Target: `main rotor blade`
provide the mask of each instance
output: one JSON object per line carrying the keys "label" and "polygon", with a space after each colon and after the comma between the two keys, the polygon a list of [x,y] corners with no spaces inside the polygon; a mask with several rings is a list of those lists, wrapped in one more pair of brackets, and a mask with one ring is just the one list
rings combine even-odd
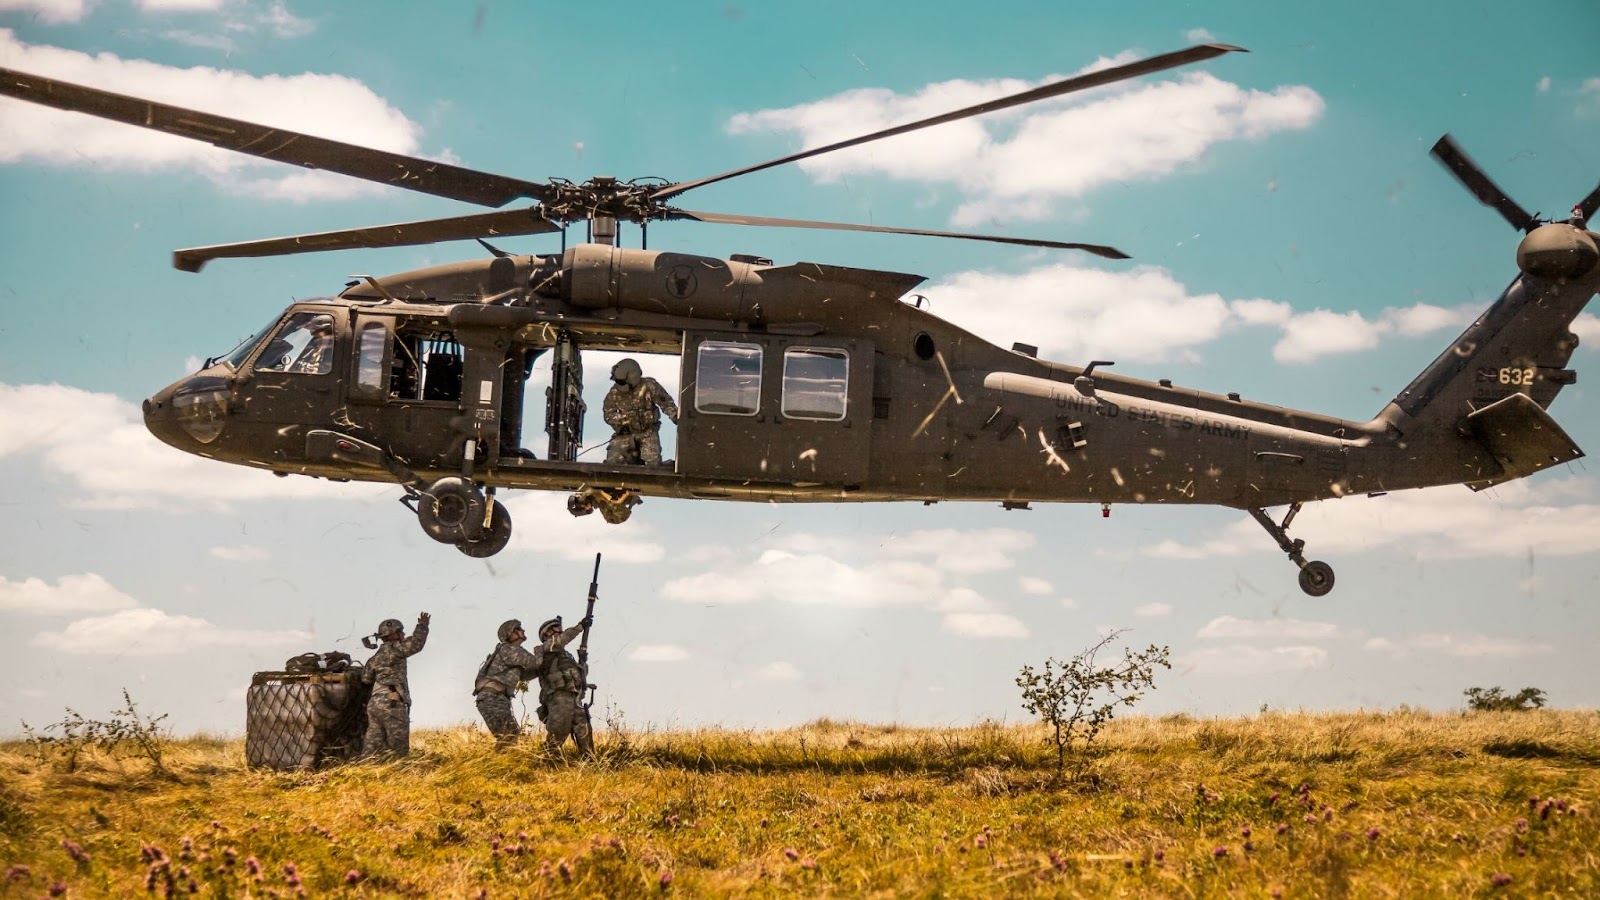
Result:
{"label": "main rotor blade", "polygon": [[172,105],[167,105],[0,67],[0,95],[185,137],[248,155],[314,169],[320,169],[416,191],[496,208],[520,197],[544,201],[555,193],[549,186],[270,127]]}
{"label": "main rotor blade", "polygon": [[417,245],[453,240],[533,234],[560,231],[560,226],[545,219],[540,208],[535,207],[459,217],[438,219],[179,250],[174,253],[174,266],[182,271],[198,272],[210,259],[260,257],[355,248],[375,248]]}
{"label": "main rotor blade", "polygon": [[717,224],[732,224],[771,227],[785,227],[929,236],[1047,248],[1081,250],[1109,259],[1128,259],[1127,255],[1113,247],[1080,243],[1069,243],[1037,239],[891,227],[740,215],[690,210],[672,209],[664,217],[670,220],[692,220]]}
{"label": "main rotor blade", "polygon": [[1497,210],[1514,228],[1527,232],[1538,226],[1537,220],[1506,195],[1453,140],[1449,134],[1444,134],[1431,149],[1432,155],[1446,167],[1480,202]]}
{"label": "main rotor blade", "polygon": [[694,181],[669,185],[651,195],[650,200],[660,201],[709,184],[842,149],[977,115],[1051,98],[1212,58],[1231,52],[1248,52],[1244,48],[1220,44],[1205,44],[1082,75],[930,118],[893,127],[869,134],[819,147]]}

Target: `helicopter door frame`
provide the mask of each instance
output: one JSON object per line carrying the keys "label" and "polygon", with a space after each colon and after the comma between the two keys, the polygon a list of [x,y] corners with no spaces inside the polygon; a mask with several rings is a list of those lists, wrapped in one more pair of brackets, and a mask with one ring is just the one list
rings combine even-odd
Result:
{"label": "helicopter door frame", "polygon": [[680,475],[726,480],[854,486],[866,482],[870,460],[875,352],[870,340],[834,337],[691,331],[684,334],[680,379],[682,387],[677,442],[677,469]]}

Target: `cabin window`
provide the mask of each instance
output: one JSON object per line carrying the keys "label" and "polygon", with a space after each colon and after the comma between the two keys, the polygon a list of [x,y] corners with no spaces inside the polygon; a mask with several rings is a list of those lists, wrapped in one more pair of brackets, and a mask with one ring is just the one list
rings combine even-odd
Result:
{"label": "cabin window", "polygon": [[333,317],[327,313],[299,312],[290,317],[257,360],[255,367],[258,372],[276,372],[318,375],[325,375],[333,370],[334,330]]}
{"label": "cabin window", "polygon": [[384,395],[388,384],[388,373],[385,367],[385,352],[389,339],[388,330],[383,322],[368,322],[361,327],[357,342],[357,367],[356,390],[360,394],[381,399]]}
{"label": "cabin window", "polygon": [[822,420],[842,420],[846,417],[849,364],[848,354],[841,349],[793,347],[786,350],[784,356],[781,409],[783,415],[790,418]]}
{"label": "cabin window", "polygon": [[751,344],[705,341],[698,348],[695,397],[695,409],[703,413],[737,415],[755,415],[759,410],[761,385],[762,347]]}

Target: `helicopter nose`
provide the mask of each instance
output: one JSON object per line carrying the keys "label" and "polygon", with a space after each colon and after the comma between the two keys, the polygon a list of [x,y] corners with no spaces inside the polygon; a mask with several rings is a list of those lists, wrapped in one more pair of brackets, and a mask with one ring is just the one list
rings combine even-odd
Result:
{"label": "helicopter nose", "polygon": [[179,449],[193,451],[196,444],[210,444],[219,438],[226,424],[229,394],[222,378],[198,376],[175,383],[143,401],[143,414],[147,430],[163,442]]}

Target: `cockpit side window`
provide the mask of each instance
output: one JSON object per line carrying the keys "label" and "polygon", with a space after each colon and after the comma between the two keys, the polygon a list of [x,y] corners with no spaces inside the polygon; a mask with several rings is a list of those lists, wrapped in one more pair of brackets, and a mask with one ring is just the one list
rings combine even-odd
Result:
{"label": "cockpit side window", "polygon": [[271,341],[256,362],[255,371],[316,375],[326,375],[332,371],[334,350],[334,319],[329,313],[301,312],[293,314]]}
{"label": "cockpit side window", "polygon": [[278,323],[274,321],[263,327],[241,342],[236,347],[222,358],[232,369],[237,370],[241,368],[251,352],[255,349],[268,332]]}

